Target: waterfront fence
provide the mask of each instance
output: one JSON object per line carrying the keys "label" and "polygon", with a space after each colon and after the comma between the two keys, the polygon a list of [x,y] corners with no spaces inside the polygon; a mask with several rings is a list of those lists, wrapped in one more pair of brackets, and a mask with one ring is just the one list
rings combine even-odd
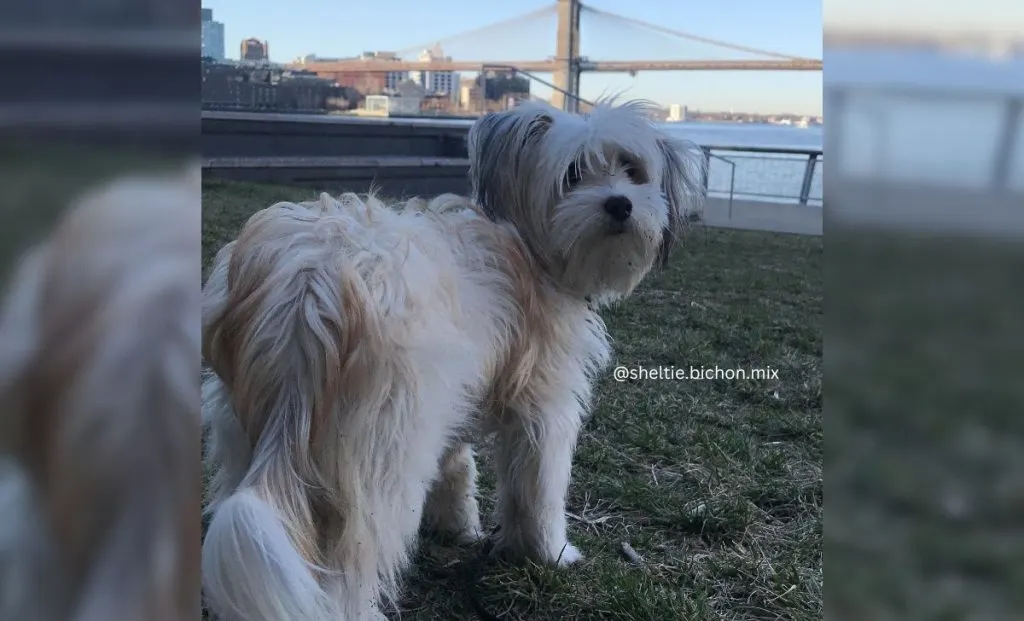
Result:
{"label": "waterfront fence", "polygon": [[[907,171],[907,153],[915,154],[913,149],[895,148],[899,141],[920,144],[914,135],[929,131],[948,137],[948,144],[957,146],[953,151],[939,150],[941,158],[953,165],[964,178],[962,185],[1007,196],[1024,193],[1024,90],[1019,82],[1008,86],[965,84],[958,87],[936,84],[902,84],[891,79],[887,82],[872,77],[858,81],[839,79],[827,82],[824,95],[829,115],[834,121],[829,130],[830,144],[835,145],[830,171],[842,179],[868,178],[878,181],[918,181],[937,186],[948,186],[957,182],[940,167],[929,175]],[[866,141],[872,153],[870,167],[850,166],[851,154],[847,149],[854,133],[865,127],[871,131]],[[908,130],[899,126],[908,119],[922,119]],[[954,137],[966,127],[971,139],[967,141]],[[855,112],[867,123],[857,126]],[[970,175],[963,173],[969,167]]]}
{"label": "waterfront fence", "polygon": [[744,199],[818,206],[823,205],[823,150],[819,148],[758,147],[733,145],[701,145],[706,162],[704,185],[709,196],[729,199]]}
{"label": "waterfront fence", "polygon": [[[340,116],[203,111],[203,141],[204,169],[213,176],[251,181],[343,185],[354,189],[374,179],[401,191],[414,193],[461,192],[468,164],[465,139],[472,120],[413,117],[376,119]],[[706,165],[704,188],[709,197],[740,200],[822,206],[823,153],[820,148],[701,145]]]}

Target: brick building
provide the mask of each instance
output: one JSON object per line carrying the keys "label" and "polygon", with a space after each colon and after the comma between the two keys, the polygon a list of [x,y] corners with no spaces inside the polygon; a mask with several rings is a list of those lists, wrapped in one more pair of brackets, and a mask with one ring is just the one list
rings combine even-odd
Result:
{"label": "brick building", "polygon": [[243,61],[269,61],[269,44],[265,41],[261,41],[255,38],[249,38],[242,41],[240,45],[240,59]]}
{"label": "brick building", "polygon": [[367,72],[351,71],[349,72],[317,72],[318,77],[329,80],[341,86],[349,87],[354,89],[363,95],[369,95],[380,94],[389,88],[389,72]]}
{"label": "brick building", "polygon": [[204,109],[268,111],[285,112],[325,112],[355,108],[363,97],[352,88],[336,85],[332,81],[319,78],[308,72],[282,71],[271,69],[258,69],[210,62],[203,65],[202,84],[202,100]]}

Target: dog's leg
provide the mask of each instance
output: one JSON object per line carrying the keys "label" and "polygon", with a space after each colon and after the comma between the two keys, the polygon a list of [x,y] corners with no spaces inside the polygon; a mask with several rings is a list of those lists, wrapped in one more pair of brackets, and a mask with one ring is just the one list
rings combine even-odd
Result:
{"label": "dog's leg", "polygon": [[565,509],[572,459],[581,420],[580,406],[571,392],[568,399],[552,400],[547,407],[529,416],[517,414],[498,430],[496,464],[498,480],[498,518],[500,529],[495,538],[495,552],[512,557],[528,557],[537,561],[562,566],[573,563],[583,558],[578,549],[568,542]]}
{"label": "dog's leg", "polygon": [[423,519],[427,527],[437,533],[452,538],[459,544],[468,544],[477,541],[482,535],[476,492],[476,483],[477,471],[472,445],[468,443],[458,442],[447,450],[441,461],[440,477],[435,483],[428,497]]}
{"label": "dog's leg", "polygon": [[380,591],[377,576],[373,574],[376,566],[361,566],[352,570],[339,570],[338,575],[328,578],[326,590],[334,600],[341,603],[344,615],[337,621],[386,621],[386,617],[380,608]]}
{"label": "dog's leg", "polygon": [[[320,527],[338,533],[328,545],[328,555],[338,572],[338,583],[331,588],[345,613],[342,618],[356,620],[383,619],[380,611],[396,607],[400,597],[400,578],[415,546],[429,492],[438,478],[440,465],[451,442],[451,426],[431,420],[413,408],[419,401],[437,404],[428,411],[460,412],[468,409],[467,405],[446,395],[447,387],[442,381],[425,381],[426,387],[415,394],[403,384],[392,385],[390,403],[383,408],[366,406],[345,411],[339,428],[345,442],[338,452],[338,524]],[[382,397],[367,403],[377,404],[386,400]],[[420,377],[434,379],[425,372]]]}

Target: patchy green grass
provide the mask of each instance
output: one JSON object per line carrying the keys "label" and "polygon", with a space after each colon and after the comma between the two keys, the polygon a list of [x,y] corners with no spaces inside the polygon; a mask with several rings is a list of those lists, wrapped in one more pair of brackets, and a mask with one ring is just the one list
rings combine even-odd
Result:
{"label": "patchy green grass", "polygon": [[62,144],[30,144],[15,141],[0,144],[0,218],[5,224],[0,229],[0,287],[5,282],[10,268],[23,251],[49,233],[67,206],[83,193],[119,175],[166,169],[181,164],[165,157],[126,148],[100,148]]}
{"label": "patchy green grass", "polygon": [[[631,300],[604,314],[615,345],[615,365],[654,367],[774,368],[778,379],[751,381],[613,380],[611,372],[600,381],[596,408],[585,427],[576,456],[569,503],[570,536],[587,557],[580,564],[564,570],[489,562],[478,569],[475,597],[486,610],[505,619],[626,620],[784,619],[799,621],[823,617],[822,528],[822,307],[822,238],[694,228],[666,271],[652,275]],[[479,550],[449,547],[425,538],[408,576],[400,615],[403,620],[471,619],[473,614],[467,595],[467,571]],[[251,213],[281,199],[302,199],[314,195],[306,189],[211,182],[204,184],[204,257],[206,266],[218,248],[230,240]],[[481,504],[486,517],[493,508],[494,477],[484,445],[481,449]],[[626,542],[643,558],[638,566],[627,561],[620,552]]]}

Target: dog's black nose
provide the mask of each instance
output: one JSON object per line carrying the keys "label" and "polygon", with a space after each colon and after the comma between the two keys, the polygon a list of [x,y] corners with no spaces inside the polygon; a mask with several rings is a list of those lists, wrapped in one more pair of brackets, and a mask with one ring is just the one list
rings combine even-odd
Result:
{"label": "dog's black nose", "polygon": [[605,211],[616,221],[623,222],[630,217],[632,209],[632,203],[627,197],[619,195],[608,198],[604,204]]}

